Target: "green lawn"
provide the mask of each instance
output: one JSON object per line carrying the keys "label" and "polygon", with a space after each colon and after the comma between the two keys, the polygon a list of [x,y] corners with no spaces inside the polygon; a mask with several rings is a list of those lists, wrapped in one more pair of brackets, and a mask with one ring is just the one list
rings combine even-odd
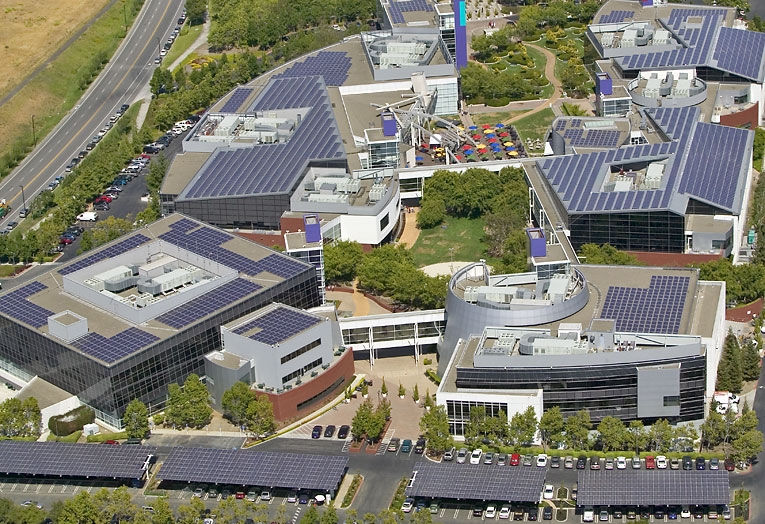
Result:
{"label": "green lawn", "polygon": [[471,114],[472,119],[476,125],[480,126],[484,124],[488,124],[493,125],[497,123],[506,121],[514,117],[518,116],[527,112],[527,110],[522,110],[520,111],[506,111],[490,113],[485,113]]}
{"label": "green lawn", "polygon": [[[526,46],[527,53],[531,57],[535,64],[535,70],[539,71],[544,77],[547,58],[543,53],[529,46]],[[539,98],[543,99],[550,98],[554,92],[554,85],[548,81],[547,85],[543,87]]]}
{"label": "green lawn", "polygon": [[483,219],[453,218],[449,217],[441,226],[431,229],[421,231],[418,239],[410,250],[416,264],[420,267],[440,262],[461,261],[476,261],[482,258],[486,258],[485,253],[486,245],[482,242],[484,223]]}
{"label": "green lawn", "polygon": [[173,64],[178,57],[179,57],[195,42],[202,30],[203,25],[197,25],[189,27],[188,25],[184,25],[179,35],[164,58],[163,61],[168,67]]}
{"label": "green lawn", "polygon": [[551,108],[547,108],[534,114],[516,121],[514,125],[525,144],[526,138],[539,139],[543,139],[548,129],[555,117],[554,113]]}

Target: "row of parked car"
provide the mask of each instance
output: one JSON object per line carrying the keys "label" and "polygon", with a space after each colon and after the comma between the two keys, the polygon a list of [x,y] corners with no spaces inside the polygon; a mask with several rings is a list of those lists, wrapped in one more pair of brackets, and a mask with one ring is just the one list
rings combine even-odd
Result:
{"label": "row of parked car", "polygon": [[413,450],[415,454],[423,454],[426,447],[426,439],[423,437],[419,437],[413,445],[412,439],[404,439],[403,441],[397,437],[393,437],[389,442],[387,449],[388,452],[396,452],[400,450],[401,453],[408,454]]}
{"label": "row of parked car", "polygon": [[169,37],[159,52],[159,56],[155,57],[154,63],[159,65],[167,54],[180,32],[182,26],[185,22],[186,18],[185,10],[183,14],[178,20],[178,25],[174,29],[173,33]]}
{"label": "row of parked car", "polygon": [[638,518],[648,522],[652,516],[654,521],[672,520],[683,519],[693,517],[699,521],[706,517],[708,521],[718,520],[721,516],[724,520],[730,520],[732,516],[730,507],[726,505],[718,506],[712,506],[681,506],[630,508],[584,508],[582,515],[582,522],[592,522],[597,521],[608,522],[612,516],[615,520],[621,520],[625,517],[629,520],[634,520]]}
{"label": "row of parked car", "polygon": [[[691,469],[702,470],[708,469],[713,470],[720,470],[721,462],[719,458],[713,458],[708,461],[703,457],[694,458],[687,455],[681,458],[674,458],[669,459],[665,456],[660,455],[656,457],[648,456],[644,460],[644,469],[652,469],[693,470]],[[603,459],[595,456],[589,459],[589,466],[591,470],[598,470],[602,468],[607,470],[618,469],[641,469],[643,462],[639,457],[635,456],[628,460],[626,457],[608,458]],[[728,471],[735,471],[735,462],[729,458],[722,461],[722,466]],[[585,469],[588,460],[586,456],[581,456],[576,459],[576,469]],[[574,466],[574,457],[565,457],[564,462],[564,467],[571,470]]]}
{"label": "row of parked car", "polygon": [[[253,487],[247,488],[239,486],[220,486],[214,485],[209,487],[203,484],[196,487],[192,493],[193,497],[217,500],[225,500],[229,498],[242,499],[252,502],[270,502],[275,495],[270,488],[261,488]],[[319,505],[324,502],[326,496],[319,494],[314,494],[310,492],[301,490],[292,490],[283,494],[287,503]]]}
{"label": "row of parked car", "polygon": [[145,145],[142,151],[146,154],[156,154],[165,149],[172,141],[176,137],[180,135],[192,127],[200,118],[198,115],[194,115],[186,120],[176,122],[172,128],[154,142]]}
{"label": "row of parked car", "polygon": [[[86,146],[85,150],[82,151],[67,164],[64,169],[66,173],[70,172],[87,156],[90,151],[94,149],[101,140],[108,132],[122,115],[126,112],[129,107],[129,104],[122,104],[118,110],[109,119],[95,136],[93,136],[90,142]],[[50,189],[55,189],[57,185],[47,188]],[[57,177],[56,181],[59,180],[63,177]]]}
{"label": "row of parked car", "polygon": [[[540,509],[542,513],[542,520],[552,520],[553,516],[553,511],[551,506],[544,506],[541,508],[535,505],[500,503],[489,502],[488,504],[482,503],[476,503],[471,510],[473,518],[494,519],[512,519],[517,521],[521,521],[525,518],[530,521],[535,521],[539,520]],[[438,514],[441,507],[438,500],[427,501],[421,499],[407,498],[402,505],[401,510],[405,513],[424,511],[428,511],[432,514]]]}

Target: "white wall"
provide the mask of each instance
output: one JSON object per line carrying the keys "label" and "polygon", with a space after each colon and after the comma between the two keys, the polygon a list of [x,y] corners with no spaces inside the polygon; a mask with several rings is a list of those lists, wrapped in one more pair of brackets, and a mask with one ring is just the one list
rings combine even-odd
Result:
{"label": "white wall", "polygon": [[[397,226],[400,216],[400,189],[398,184],[395,184],[395,192],[387,205],[382,210],[379,214],[371,216],[367,215],[343,215],[340,217],[341,229],[341,239],[347,241],[355,241],[362,244],[376,245],[380,244],[387,235]],[[387,215],[389,216],[389,224],[384,228],[380,230],[380,220]]]}

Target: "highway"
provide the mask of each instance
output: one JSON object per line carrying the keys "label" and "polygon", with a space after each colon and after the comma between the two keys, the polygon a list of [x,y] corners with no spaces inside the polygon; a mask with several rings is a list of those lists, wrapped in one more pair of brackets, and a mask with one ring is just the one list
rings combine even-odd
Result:
{"label": "highway", "polygon": [[174,29],[183,9],[183,0],[146,0],[144,5],[129,32],[112,58],[76,105],[19,166],[0,182],[0,199],[5,199],[12,207],[12,212],[3,218],[3,223],[12,219],[19,220],[18,215],[23,206],[22,198],[26,198],[26,205],[57,176],[65,174],[64,168],[92,139],[122,104],[132,104],[146,87],[155,67],[154,60],[159,54],[160,49]]}

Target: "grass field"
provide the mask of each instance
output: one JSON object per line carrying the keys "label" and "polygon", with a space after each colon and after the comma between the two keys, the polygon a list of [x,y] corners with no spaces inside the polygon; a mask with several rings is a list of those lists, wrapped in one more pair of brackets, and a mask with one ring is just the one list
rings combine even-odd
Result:
{"label": "grass field", "polygon": [[491,113],[483,113],[471,114],[472,119],[476,125],[488,124],[493,125],[497,123],[506,121],[512,118],[528,112],[527,110],[522,110],[518,111],[506,111]]}
{"label": "grass field", "polygon": [[555,117],[554,112],[549,108],[546,109],[517,121],[514,124],[520,136],[525,142],[526,138],[539,139],[543,139],[545,134]]}
{"label": "grass field", "polygon": [[175,61],[179,57],[194,43],[201,32],[203,27],[202,25],[197,25],[190,27],[187,24],[183,26],[179,35],[162,61],[166,67],[170,67]]}
{"label": "grass field", "polygon": [[482,242],[484,223],[483,219],[448,218],[442,226],[431,229],[421,231],[418,240],[410,249],[415,262],[420,267],[440,262],[461,261],[474,261],[485,257],[486,245]]}

